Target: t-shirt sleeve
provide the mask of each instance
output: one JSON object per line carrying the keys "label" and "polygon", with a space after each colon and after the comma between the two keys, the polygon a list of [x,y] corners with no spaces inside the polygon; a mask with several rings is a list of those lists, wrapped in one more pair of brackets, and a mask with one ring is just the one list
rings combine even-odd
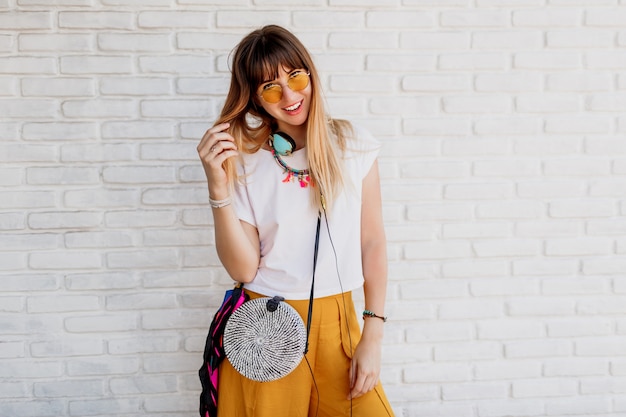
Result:
{"label": "t-shirt sleeve", "polygon": [[369,172],[374,162],[378,156],[381,145],[379,141],[367,130],[358,126],[354,126],[355,137],[348,140],[347,145],[347,151],[348,159],[354,164],[358,178],[363,179]]}
{"label": "t-shirt sleeve", "polygon": [[[244,221],[256,227],[257,225],[252,206],[250,200],[244,176],[243,180],[239,179],[235,181],[234,188],[233,204],[236,214],[240,220]],[[238,168],[238,172],[240,176],[245,172],[241,164]]]}

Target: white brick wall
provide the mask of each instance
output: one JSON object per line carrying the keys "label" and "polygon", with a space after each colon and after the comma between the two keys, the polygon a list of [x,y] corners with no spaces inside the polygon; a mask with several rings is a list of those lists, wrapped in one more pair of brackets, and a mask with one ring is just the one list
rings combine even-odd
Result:
{"label": "white brick wall", "polygon": [[0,0],[0,417],[81,416],[195,416],[199,386],[196,375],[210,318],[230,284],[215,254],[206,188],[195,150],[196,143],[218,114],[228,85],[228,53],[243,35],[258,25],[277,22],[294,30],[316,56],[331,112],[367,126],[382,142],[381,167],[390,263],[389,302],[382,379],[398,417],[626,416],[626,79],[626,0]]}

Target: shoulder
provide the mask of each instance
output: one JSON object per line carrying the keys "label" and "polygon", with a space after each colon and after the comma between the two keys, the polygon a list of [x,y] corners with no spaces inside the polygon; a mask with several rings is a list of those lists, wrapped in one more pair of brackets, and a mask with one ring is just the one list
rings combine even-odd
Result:
{"label": "shoulder", "polygon": [[361,125],[357,124],[352,124],[354,134],[353,135],[353,140],[357,141],[364,150],[371,149],[376,149],[380,147],[380,143],[378,139],[374,137],[371,132]]}
{"label": "shoulder", "polygon": [[240,152],[238,157],[235,158],[236,164],[239,170],[245,171],[259,163],[259,161],[262,155],[262,151],[251,152],[253,153],[245,152]]}
{"label": "shoulder", "polygon": [[381,146],[380,140],[373,136],[371,132],[362,125],[352,123],[350,130],[346,132],[345,149],[347,157],[354,156],[354,154],[365,153],[378,153]]}
{"label": "shoulder", "polygon": [[346,133],[345,140],[345,148],[343,154],[343,160],[345,165],[354,178],[363,179],[370,170],[371,166],[378,156],[381,145],[379,141],[373,136],[369,130],[362,126],[357,124],[352,124],[350,131]]}

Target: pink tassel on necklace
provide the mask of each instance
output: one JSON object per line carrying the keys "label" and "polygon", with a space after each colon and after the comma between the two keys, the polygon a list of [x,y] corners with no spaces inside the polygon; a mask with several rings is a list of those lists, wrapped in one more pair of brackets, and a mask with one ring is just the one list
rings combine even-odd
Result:
{"label": "pink tassel on necklace", "polygon": [[[314,186],[311,180],[310,174],[308,169],[302,170],[296,170],[290,167],[282,160],[277,152],[272,147],[272,154],[277,163],[286,171],[286,175],[282,181],[284,183],[293,182],[296,176],[301,188],[305,188],[309,185]],[[273,146],[271,142],[269,144]]]}
{"label": "pink tassel on necklace", "polygon": [[292,181],[293,177],[293,173],[290,171],[288,171],[286,177],[281,181],[284,183]]}
{"label": "pink tassel on necklace", "polygon": [[300,173],[297,177],[301,187],[304,188],[306,188],[310,183],[310,175],[304,173]]}

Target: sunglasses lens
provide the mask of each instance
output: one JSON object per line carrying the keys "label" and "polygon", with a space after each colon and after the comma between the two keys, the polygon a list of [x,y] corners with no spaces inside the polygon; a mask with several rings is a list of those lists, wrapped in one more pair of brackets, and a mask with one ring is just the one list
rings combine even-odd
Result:
{"label": "sunglasses lens", "polygon": [[[287,84],[289,88],[293,91],[300,91],[304,89],[308,86],[309,82],[309,74],[305,72],[297,72],[288,79]],[[264,100],[269,103],[275,103],[279,102],[282,98],[283,89],[280,85],[275,84],[261,90],[261,95]]]}
{"label": "sunglasses lens", "polygon": [[261,94],[263,99],[267,102],[270,103],[276,103],[280,101],[282,97],[282,89],[279,85],[275,85],[275,86],[270,87],[263,90]]}
{"label": "sunglasses lens", "polygon": [[289,88],[294,91],[298,91],[302,90],[308,86],[309,80],[309,75],[304,72],[299,72],[289,79],[288,84]]}

